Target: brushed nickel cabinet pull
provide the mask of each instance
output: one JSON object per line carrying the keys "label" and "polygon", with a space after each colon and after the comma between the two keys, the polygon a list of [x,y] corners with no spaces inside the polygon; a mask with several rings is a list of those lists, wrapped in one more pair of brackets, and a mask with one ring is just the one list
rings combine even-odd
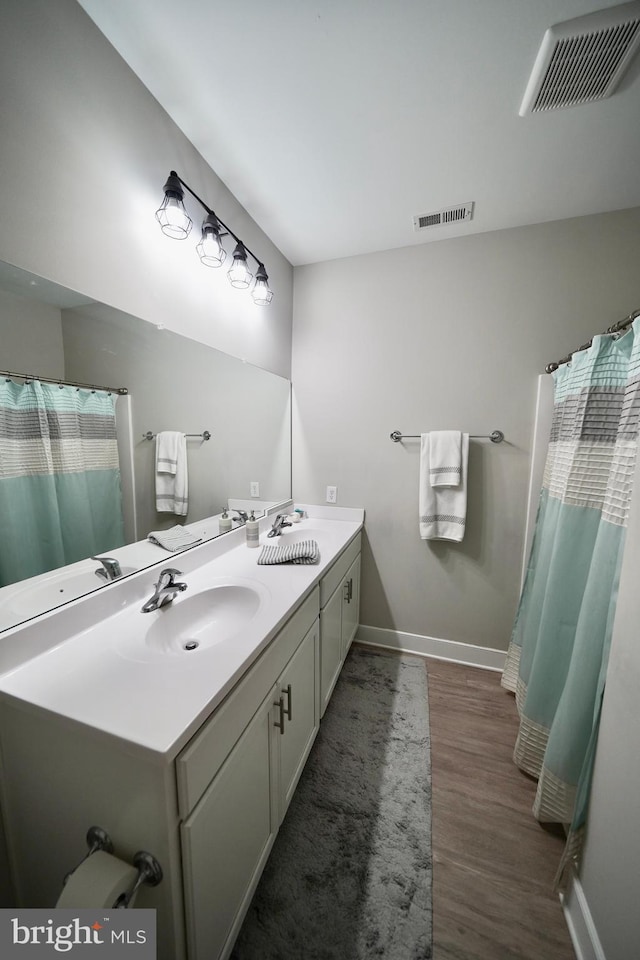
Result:
{"label": "brushed nickel cabinet pull", "polygon": [[282,736],[284,733],[284,703],[282,695],[278,701],[274,702],[274,706],[279,707],[279,719],[274,721],[274,726],[278,727]]}
{"label": "brushed nickel cabinet pull", "polygon": [[284,692],[286,693],[287,697],[287,706],[284,710],[284,713],[291,722],[292,718],[292,691],[291,684],[288,684]]}

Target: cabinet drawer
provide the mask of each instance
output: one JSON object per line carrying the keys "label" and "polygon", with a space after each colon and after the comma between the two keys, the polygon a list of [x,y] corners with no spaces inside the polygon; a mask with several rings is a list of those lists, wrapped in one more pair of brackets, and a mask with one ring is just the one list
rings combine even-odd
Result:
{"label": "cabinet drawer", "polygon": [[322,579],[320,583],[320,608],[324,607],[346,574],[349,568],[361,550],[361,535],[359,532],[344,551],[337,559],[331,568]]}
{"label": "cabinet drawer", "polygon": [[319,591],[316,587],[296,611],[256,662],[233,689],[211,717],[178,756],[176,764],[179,815],[183,820],[194,807],[217,772],[295,651],[302,637],[306,634],[319,614]]}

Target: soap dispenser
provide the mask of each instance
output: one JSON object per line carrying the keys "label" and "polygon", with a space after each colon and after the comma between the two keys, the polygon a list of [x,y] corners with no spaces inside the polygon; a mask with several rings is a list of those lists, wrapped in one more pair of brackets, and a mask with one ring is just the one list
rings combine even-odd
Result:
{"label": "soap dispenser", "polygon": [[228,513],[227,507],[224,507],[221,516],[219,520],[219,533],[223,533],[231,530],[232,526],[232,520]]}
{"label": "soap dispenser", "polygon": [[249,548],[255,548],[259,546],[259,520],[255,518],[254,512],[252,509],[249,519],[245,522],[246,536],[246,543]]}

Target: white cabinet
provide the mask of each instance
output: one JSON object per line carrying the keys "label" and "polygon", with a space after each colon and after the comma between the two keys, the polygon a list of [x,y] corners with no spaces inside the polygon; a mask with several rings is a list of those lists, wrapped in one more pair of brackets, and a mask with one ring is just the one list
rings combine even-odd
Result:
{"label": "white cabinet", "polygon": [[319,628],[317,619],[297,650],[278,682],[274,704],[277,714],[274,723],[279,731],[277,738],[278,755],[279,821],[282,822],[316,735],[319,723],[319,705],[316,693],[317,662],[319,658]]}
{"label": "white cabinet", "polygon": [[320,706],[321,716],[324,714],[349,649],[358,628],[360,583],[360,536],[358,536],[343,553],[323,579],[320,586]]}
{"label": "white cabinet", "polygon": [[342,652],[343,661],[346,656],[357,631],[359,619],[360,572],[361,559],[359,555],[351,565],[343,583],[342,630],[341,629],[343,647]]}
{"label": "white cabinet", "polygon": [[274,686],[190,816],[181,824],[188,952],[191,959],[222,957],[226,943],[232,943],[268,856],[277,830],[277,790],[274,773]]}
{"label": "white cabinet", "polygon": [[[318,657],[318,593],[315,589],[228,698],[177,759],[179,805],[186,816],[180,828],[182,845],[188,954],[189,960],[215,960],[228,957],[318,730],[319,714],[316,676]],[[254,714],[252,705],[267,691]],[[253,714],[247,726],[247,716]]]}
{"label": "white cabinet", "polygon": [[[331,694],[358,624],[360,536],[355,536],[282,624],[277,633],[180,752],[163,754],[5,694],[0,697],[0,749],[3,757],[2,804],[12,876],[19,907],[53,906],[60,892],[63,878],[86,854],[85,833],[95,823],[110,832],[118,855],[130,861],[137,850],[146,849],[159,859],[165,876],[157,887],[141,887],[135,906],[157,909],[159,960],[227,960],[315,738],[321,713]],[[181,677],[176,673],[176,696]]]}

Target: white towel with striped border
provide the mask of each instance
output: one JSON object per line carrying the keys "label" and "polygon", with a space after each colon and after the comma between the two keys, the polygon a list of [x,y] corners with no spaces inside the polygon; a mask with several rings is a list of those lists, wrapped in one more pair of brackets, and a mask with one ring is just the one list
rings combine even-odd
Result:
{"label": "white towel with striped border", "polygon": [[320,552],[316,540],[308,539],[291,544],[265,545],[256,562],[263,565],[272,564],[289,563],[298,564],[313,564],[319,562]]}
{"label": "white towel with striped border", "polygon": [[188,481],[186,439],[183,433],[176,431],[162,431],[156,435],[156,512],[169,512],[181,516],[186,516],[188,509]]}
{"label": "white towel with striped border", "polygon": [[167,530],[150,532],[147,538],[149,541],[171,552],[175,552],[196,544],[202,542],[202,538],[194,535],[180,524],[176,524],[175,526]]}
{"label": "white towel with striped border", "polygon": [[461,443],[462,463],[461,481],[457,487],[433,487],[430,481],[429,462],[429,434],[421,434],[419,494],[419,531],[421,539],[430,540],[444,540],[458,542],[462,541],[465,532],[467,503],[467,477],[469,434],[463,434]]}
{"label": "white towel with striped border", "polygon": [[431,486],[436,487],[456,487],[460,485],[462,473],[462,433],[458,431],[431,431],[429,435],[429,475]]}

